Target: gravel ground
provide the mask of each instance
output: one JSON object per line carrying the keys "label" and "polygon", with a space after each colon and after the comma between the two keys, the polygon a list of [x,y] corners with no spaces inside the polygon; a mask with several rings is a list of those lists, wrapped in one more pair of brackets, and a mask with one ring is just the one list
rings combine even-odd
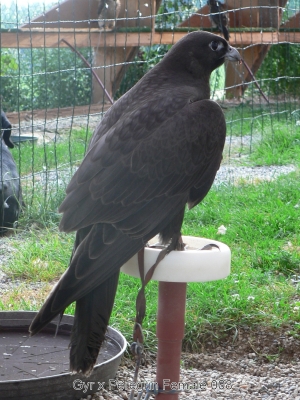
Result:
{"label": "gravel ground", "polygon": [[[179,394],[181,399],[201,399],[205,400],[220,399],[293,399],[300,400],[300,361],[266,363],[257,357],[257,353],[250,353],[241,355],[233,354],[226,349],[214,354],[183,354],[185,368],[181,368],[180,380],[178,384],[187,389]],[[107,385],[105,389],[83,398],[85,400],[113,400],[128,399],[130,394],[128,387],[133,378],[133,368],[121,366],[113,384]],[[141,368],[138,381],[140,385],[155,383],[156,369],[155,364]]]}
{"label": "gravel ground", "polygon": [[[270,181],[275,179],[282,175],[286,175],[296,170],[293,165],[285,166],[273,166],[251,167],[237,167],[222,165],[219,170],[214,181],[214,185],[218,185],[225,183],[237,184],[241,181],[252,183],[258,183],[262,181]],[[53,187],[54,192],[59,187],[66,188],[67,185],[77,168],[75,167],[71,168],[68,166],[62,166],[61,169],[49,171],[43,171],[35,174],[35,186],[38,187],[40,186],[48,188],[48,192]],[[21,179],[29,185],[32,181],[32,175],[28,175]]]}
{"label": "gravel ground", "polygon": [[222,183],[227,182],[235,183],[241,180],[252,182],[257,182],[266,180],[268,181],[273,180],[277,178],[281,175],[284,175],[289,173],[295,171],[295,167],[291,165],[289,166],[272,166],[250,167],[243,167],[221,166],[218,172],[214,184],[217,185]]}
{"label": "gravel ground", "polygon": [[88,126],[90,130],[94,130],[97,125],[101,119],[101,113],[97,114],[76,116],[72,117],[63,117],[65,118],[42,120],[38,119],[30,120],[32,119],[20,121],[20,124],[14,124],[12,134],[15,135],[33,136],[37,137],[40,143],[47,142],[53,140],[59,140],[65,133],[69,133],[70,129],[77,128],[81,128],[86,129]]}
{"label": "gravel ground", "polygon": [[[181,399],[201,399],[205,400],[220,399],[295,399],[300,400],[300,341],[283,330],[279,331],[271,331],[266,328],[261,328],[255,331],[248,328],[241,328],[235,336],[237,340],[233,341],[233,332],[215,347],[213,342],[206,341],[204,351],[198,354],[182,353],[182,365],[179,385],[191,388],[179,394]],[[118,389],[113,385],[106,385],[105,389],[86,397],[82,397],[82,400],[113,400],[128,399],[130,392],[128,386],[133,380],[133,363],[127,360],[119,369],[115,380],[118,385]],[[155,383],[156,369],[154,362],[148,362],[148,366],[141,367],[138,381],[140,385]],[[126,390],[122,387],[127,386]]]}

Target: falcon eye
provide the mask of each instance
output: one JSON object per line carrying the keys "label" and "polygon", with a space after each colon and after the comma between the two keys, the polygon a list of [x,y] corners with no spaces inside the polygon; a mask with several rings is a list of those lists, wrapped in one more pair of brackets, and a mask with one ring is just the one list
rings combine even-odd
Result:
{"label": "falcon eye", "polygon": [[214,51],[219,50],[224,47],[223,43],[220,41],[212,41],[209,46],[210,46],[210,48]]}

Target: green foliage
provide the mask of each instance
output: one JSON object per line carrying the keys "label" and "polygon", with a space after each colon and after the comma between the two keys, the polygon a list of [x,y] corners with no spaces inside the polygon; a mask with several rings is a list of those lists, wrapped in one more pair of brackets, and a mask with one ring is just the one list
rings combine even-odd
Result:
{"label": "green foliage", "polygon": [[201,1],[179,0],[163,0],[161,4],[155,21],[156,23],[156,27],[164,29],[169,28],[174,28],[178,26],[182,22],[188,18],[193,12],[197,10],[200,6]]}
{"label": "green foliage", "polygon": [[[9,63],[5,65],[5,75],[2,71],[1,82],[1,92],[6,111],[51,108],[89,104],[91,96],[91,74],[89,69],[84,66],[82,61],[69,49],[61,48],[51,48],[49,49],[33,49],[3,50]],[[86,57],[90,56],[89,48],[82,51]]]}
{"label": "green foliage", "polygon": [[[91,72],[75,54],[69,49],[59,48],[6,49],[0,48],[0,89],[2,107],[7,111],[38,109],[83,105],[90,103],[91,95]],[[1,10],[1,29],[15,29],[30,21],[50,8],[55,2],[48,1],[47,4],[39,2],[24,3],[13,1],[9,4],[0,4]],[[80,49],[86,59],[92,60],[91,49]]]}
{"label": "green foliage", "polygon": [[140,47],[138,53],[134,59],[133,62],[127,70],[123,78],[119,88],[115,95],[115,98],[119,98],[130,89],[152,68],[160,61],[170,48],[172,46],[166,45],[153,45],[155,46],[144,47]]}
{"label": "green foliage", "polygon": [[1,29],[14,29],[18,28],[22,25],[27,23],[51,8],[57,1],[53,0],[49,0],[45,3],[44,1],[40,2],[36,1],[37,2],[29,1],[11,0],[10,3],[6,2],[0,2],[0,12],[1,18],[0,22],[1,26]]}
{"label": "green foliage", "polygon": [[273,95],[288,94],[296,97],[299,95],[300,85],[300,66],[299,62],[300,54],[300,44],[284,43],[283,44],[273,45],[272,46],[263,62],[261,67],[257,75],[257,79],[261,80],[262,88],[265,91]]}
{"label": "green foliage", "polygon": [[18,69],[18,64],[16,58],[16,52],[12,49],[1,49],[1,61],[0,66],[1,64],[0,76],[4,76],[5,75],[12,71],[17,71]]}

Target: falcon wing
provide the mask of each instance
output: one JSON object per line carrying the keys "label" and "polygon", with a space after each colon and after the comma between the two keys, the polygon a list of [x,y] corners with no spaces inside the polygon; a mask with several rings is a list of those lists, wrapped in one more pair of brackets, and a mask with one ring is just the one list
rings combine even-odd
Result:
{"label": "falcon wing", "polygon": [[[207,193],[213,181],[221,161],[226,129],[223,113],[217,104],[209,100],[201,100],[186,105],[174,115],[167,119],[153,120],[151,113],[144,114],[142,121],[138,118],[138,129],[134,128],[134,121],[127,127],[126,123],[114,126],[93,145],[67,189],[67,196],[59,210],[64,213],[61,223],[61,230],[68,231],[76,230],[98,223],[109,223],[133,236],[147,234],[147,228],[162,219],[173,198],[177,196],[185,196],[185,201],[190,200],[190,207],[198,203]],[[129,219],[137,219],[146,226],[137,233]],[[157,215],[154,222],[150,210]]]}

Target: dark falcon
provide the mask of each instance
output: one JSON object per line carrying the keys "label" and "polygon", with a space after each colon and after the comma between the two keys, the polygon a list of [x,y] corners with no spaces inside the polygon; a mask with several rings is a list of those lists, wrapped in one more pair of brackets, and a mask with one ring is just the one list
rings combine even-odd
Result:
{"label": "dark falcon", "polygon": [[240,61],[240,54],[221,37],[207,32],[193,32],[181,39],[154,68],[149,71],[140,81],[110,108],[94,132],[88,152],[67,188],[67,195],[60,208],[63,214],[59,229],[65,232],[77,231],[74,247],[69,267],[54,288],[32,323],[30,329],[31,334],[35,334],[56,316],[62,313],[69,304],[76,301],[75,318],[70,347],[70,367],[72,371],[89,374],[94,365],[107,328],[113,305],[121,266],[145,246],[148,240],[159,233],[164,244],[171,243],[172,248],[177,248],[186,205],[191,208],[198,204],[209,191],[221,162],[226,130],[224,115],[218,104],[210,100],[210,90],[209,81],[211,72],[227,60]]}
{"label": "dark falcon", "polygon": [[99,1],[98,10],[98,24],[101,31],[110,30],[114,29],[115,27],[115,22],[119,15],[121,5],[120,0],[101,0]]}
{"label": "dark falcon", "polygon": [[210,9],[210,14],[211,12],[210,18],[213,23],[219,30],[219,31],[223,33],[225,39],[228,41],[230,36],[229,37],[228,24],[228,17],[227,15],[225,6],[220,1],[214,0],[208,0],[207,4],[209,5]]}
{"label": "dark falcon", "polygon": [[0,126],[1,130],[0,139],[0,236],[1,236],[11,231],[11,229],[16,227],[20,212],[24,204],[22,198],[22,193],[17,166],[13,157],[8,148],[14,148],[14,144],[11,140],[11,136],[12,126],[2,109],[1,111],[1,121]]}

